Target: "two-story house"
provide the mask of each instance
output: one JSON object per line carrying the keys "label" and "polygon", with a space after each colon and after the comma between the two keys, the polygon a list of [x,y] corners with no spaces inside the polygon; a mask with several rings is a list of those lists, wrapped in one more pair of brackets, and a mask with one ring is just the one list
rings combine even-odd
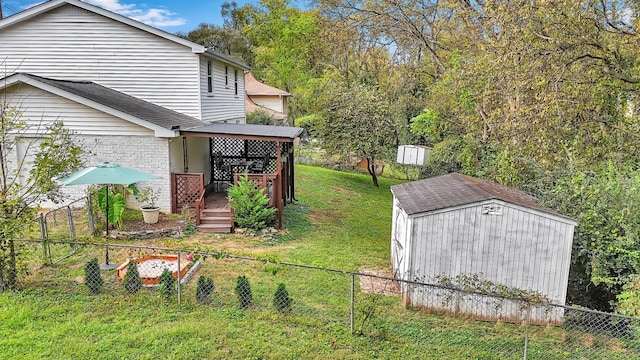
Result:
{"label": "two-story house", "polygon": [[[233,164],[242,162],[248,169],[251,162],[270,157],[276,166],[269,169],[280,178],[278,195],[292,197],[292,174],[289,181],[282,181],[290,169],[282,150],[289,151],[289,144],[297,135],[297,129],[269,129],[245,125],[245,97],[244,72],[249,66],[197,44],[131,19],[78,0],[49,0],[0,21],[0,103],[20,110],[21,118],[36,129],[41,124],[62,121],[91,152],[86,162],[92,164],[108,161],[158,175],[163,178],[142,184],[160,190],[159,204],[163,210],[178,210],[182,204],[192,204],[199,198],[203,204],[205,185],[233,181]],[[178,175],[199,173],[197,190],[189,178]],[[81,197],[83,189],[68,188],[70,196]],[[18,148],[16,162],[27,160],[19,157],[25,153]],[[27,134],[23,142],[35,141]],[[278,206],[283,201],[273,201]]]}
{"label": "two-story house", "polygon": [[250,71],[246,71],[244,77],[246,90],[245,105],[247,115],[256,111],[264,111],[272,118],[281,122],[287,120],[287,104],[288,98],[291,94],[285,91],[266,84],[262,81],[258,81]]}

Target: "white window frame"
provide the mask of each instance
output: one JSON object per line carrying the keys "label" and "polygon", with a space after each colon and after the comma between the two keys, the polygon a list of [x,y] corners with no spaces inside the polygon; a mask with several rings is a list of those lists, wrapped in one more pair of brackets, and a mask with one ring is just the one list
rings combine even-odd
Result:
{"label": "white window frame", "polygon": [[213,94],[213,64],[212,60],[207,60],[207,93],[209,94]]}
{"label": "white window frame", "polygon": [[239,93],[238,90],[238,70],[236,69],[234,69],[234,84],[235,88],[234,93],[237,97]]}

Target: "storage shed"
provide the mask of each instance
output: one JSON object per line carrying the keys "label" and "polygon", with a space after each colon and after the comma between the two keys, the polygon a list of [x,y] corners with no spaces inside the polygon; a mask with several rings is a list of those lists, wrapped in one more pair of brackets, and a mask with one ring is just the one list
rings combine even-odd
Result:
{"label": "storage shed", "polygon": [[[475,276],[513,288],[539,292],[552,303],[564,305],[566,295],[574,228],[578,222],[541,206],[531,197],[520,191],[484,180],[456,173],[392,186],[393,206],[391,252],[393,271],[397,278],[435,284],[442,277],[454,278],[458,275]],[[521,310],[516,306],[497,306],[492,301],[475,299],[473,305],[451,301],[451,293],[422,287],[402,286],[405,305],[459,312],[473,312],[474,317],[495,318],[518,321]]]}

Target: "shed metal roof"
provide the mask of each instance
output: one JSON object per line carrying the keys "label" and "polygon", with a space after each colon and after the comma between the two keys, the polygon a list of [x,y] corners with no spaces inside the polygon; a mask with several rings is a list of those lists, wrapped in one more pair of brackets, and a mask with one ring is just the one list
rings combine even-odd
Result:
{"label": "shed metal roof", "polygon": [[472,177],[457,173],[453,173],[445,175],[416,181],[392,186],[391,191],[398,200],[402,209],[409,215],[422,213],[489,200],[495,199],[533,209],[574,221],[575,220],[560,214],[553,210],[544,207],[538,204],[533,197],[521,191],[482,179]]}
{"label": "shed metal roof", "polygon": [[200,134],[206,136],[226,135],[236,137],[242,137],[265,138],[282,141],[291,141],[299,137],[305,129],[298,127],[249,124],[217,123],[212,123],[206,125],[181,131],[181,135],[196,135]]}
{"label": "shed metal roof", "polygon": [[166,129],[171,130],[191,128],[203,125],[203,122],[195,118],[109,88],[89,81],[72,81],[53,79],[47,78],[25,73],[19,73],[16,75],[25,77],[35,81],[37,83],[29,82],[32,86],[40,83],[48,85],[69,93],[122,112]]}

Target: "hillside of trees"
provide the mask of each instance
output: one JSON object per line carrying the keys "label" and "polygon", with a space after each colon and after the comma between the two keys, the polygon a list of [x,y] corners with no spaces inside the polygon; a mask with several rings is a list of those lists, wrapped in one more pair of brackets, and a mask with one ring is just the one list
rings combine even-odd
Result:
{"label": "hillside of trees", "polygon": [[[640,153],[639,88],[640,83],[638,17],[639,3],[632,1],[569,1],[355,0],[318,0],[305,9],[297,9],[286,0],[262,0],[259,4],[239,6],[232,2],[221,5],[224,25],[203,24],[183,36],[240,59],[251,66],[256,77],[293,94],[289,104],[290,123],[309,127],[330,152],[358,151],[373,162],[393,158],[397,144],[423,144],[434,148],[421,176],[428,177],[456,171],[522,189],[554,209],[579,221],[574,240],[568,302],[605,310],[616,310],[637,316],[640,266]],[[345,130],[354,128],[358,130],[344,136]]]}

